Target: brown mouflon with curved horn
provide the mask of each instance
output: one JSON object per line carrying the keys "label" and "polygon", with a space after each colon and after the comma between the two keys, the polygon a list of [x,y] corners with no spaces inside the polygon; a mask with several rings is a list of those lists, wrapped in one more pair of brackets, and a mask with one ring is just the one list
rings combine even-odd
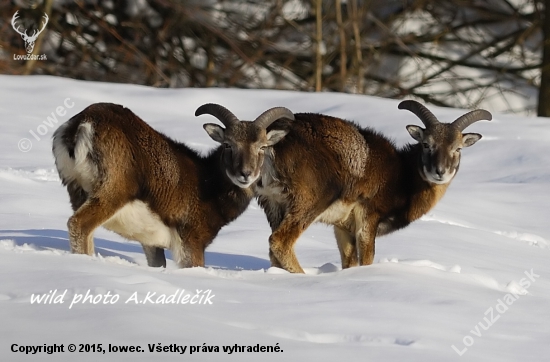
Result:
{"label": "brown mouflon with curved horn", "polygon": [[254,122],[241,121],[234,124],[237,119],[232,113],[221,105],[209,103],[201,106],[195,111],[195,116],[210,114],[217,118],[227,126],[232,123],[232,126],[225,129],[216,124],[205,123],[204,128],[212,139],[223,144],[226,150],[225,166],[227,175],[235,185],[242,187],[248,187],[258,179],[264,160],[264,152],[283,138],[288,133],[284,130],[274,130],[266,132],[267,127],[278,119],[284,117],[294,117],[291,111],[282,107],[274,108],[258,117]]}
{"label": "brown mouflon with curved horn", "polygon": [[269,239],[271,264],[280,267],[292,272],[303,272],[294,252],[293,247],[297,239],[311,223],[318,221],[333,225],[341,257],[343,268],[373,264],[375,238],[406,226],[426,213],[441,199],[459,167],[461,148],[471,146],[481,138],[480,134],[460,132],[475,121],[491,119],[491,114],[483,110],[472,111],[451,123],[440,123],[428,109],[416,101],[405,101],[400,103],[399,108],[409,110],[418,116],[426,128],[411,125],[407,126],[408,133],[419,143],[398,148],[383,135],[369,128],[362,128],[355,124],[338,118],[317,114],[296,113],[294,122],[288,116],[273,123],[267,130],[285,130],[288,134],[266,152],[261,177],[255,190],[260,204],[265,212],[273,231]]}
{"label": "brown mouflon with curved horn", "polygon": [[[254,194],[251,187],[262,166],[264,148],[272,146],[286,131],[265,132],[269,122],[242,122],[228,110],[219,106],[206,105],[198,109],[202,112],[215,114],[227,128],[212,124],[203,125],[210,137],[222,145],[204,156],[156,131],[128,109],[116,104],[100,103],[90,106],[59,127],[53,135],[53,152],[58,173],[68,191],[74,214],[68,221],[71,252],[92,255],[94,251],[93,231],[102,225],[128,239],[142,243],[149,266],[166,266],[163,248],[171,250],[174,259],[180,267],[204,266],[204,249],[213,241],[221,228],[239,216],[247,207]],[[271,123],[278,118],[273,115]]]}

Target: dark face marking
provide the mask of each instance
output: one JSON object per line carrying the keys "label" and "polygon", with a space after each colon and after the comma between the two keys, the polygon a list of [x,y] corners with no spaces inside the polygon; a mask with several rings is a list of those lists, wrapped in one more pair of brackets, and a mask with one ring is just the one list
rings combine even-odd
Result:
{"label": "dark face marking", "polygon": [[422,171],[421,174],[426,181],[437,184],[445,184],[450,182],[454,177],[459,167],[461,155],[461,149],[475,143],[463,142],[467,137],[460,132],[453,124],[440,123],[425,129],[415,126],[408,126],[407,128],[412,137],[422,145],[421,162]]}
{"label": "dark face marking", "polygon": [[239,187],[246,188],[253,184],[259,178],[264,160],[265,150],[283,138],[286,132],[275,130],[268,133],[262,128],[251,122],[245,121],[241,121],[224,129],[218,125],[210,124],[205,125],[205,129],[215,141],[222,143],[223,147],[223,160],[226,173],[233,183]]}
{"label": "dark face marking", "polygon": [[236,185],[244,188],[248,187],[259,178],[264,158],[264,153],[267,143],[266,132],[251,122],[241,122],[226,130],[224,143],[224,165],[228,176],[232,181]]}

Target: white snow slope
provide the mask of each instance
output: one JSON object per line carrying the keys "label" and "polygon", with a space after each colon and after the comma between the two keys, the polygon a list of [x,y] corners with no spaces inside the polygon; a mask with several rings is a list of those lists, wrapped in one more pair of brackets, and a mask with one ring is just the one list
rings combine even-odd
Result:
{"label": "white snow slope", "polygon": [[[295,275],[270,267],[267,242],[270,231],[264,215],[254,201],[242,217],[224,228],[206,252],[206,268],[177,269],[172,261],[166,270],[147,267],[141,246],[100,228],[95,234],[96,256],[72,255],[69,251],[66,223],[71,214],[68,196],[56,173],[51,152],[51,138],[54,128],[94,102],[111,102],[125,105],[155,128],[203,152],[217,146],[202,129],[202,123],[215,121],[211,116],[194,117],[195,109],[206,102],[222,103],[242,119],[252,119],[271,106],[285,106],[296,112],[318,112],[351,120],[379,129],[402,145],[411,140],[404,126],[420,122],[411,112],[397,110],[398,101],[331,93],[313,94],[276,91],[209,89],[157,89],[138,86],[75,81],[60,78],[0,76],[0,361],[151,361],[155,360],[232,361],[548,361],[550,353],[550,218],[550,120],[494,114],[493,122],[478,122],[467,130],[483,134],[483,140],[463,151],[461,169],[444,197],[432,212],[403,230],[377,240],[374,265],[342,270],[332,228],[316,223],[299,240],[295,249],[307,275]],[[185,295],[209,295],[212,304],[161,304],[157,298],[179,292]],[[279,346],[280,352],[224,352],[223,346]],[[63,344],[64,352],[25,354],[25,346],[46,346]],[[452,121],[466,111],[429,107],[443,121]],[[31,303],[31,297],[55,291],[63,303]],[[163,347],[188,346],[183,355],[173,352],[149,352],[149,344]],[[73,299],[88,292],[102,301],[70,304]],[[140,346],[141,352],[109,352],[109,346]],[[108,352],[78,352],[80,343],[98,351],[99,345]],[[143,300],[148,293],[156,293],[151,302],[135,304],[135,299]],[[69,343],[77,345],[77,352],[68,352]],[[57,121],[48,120],[58,110]]]}

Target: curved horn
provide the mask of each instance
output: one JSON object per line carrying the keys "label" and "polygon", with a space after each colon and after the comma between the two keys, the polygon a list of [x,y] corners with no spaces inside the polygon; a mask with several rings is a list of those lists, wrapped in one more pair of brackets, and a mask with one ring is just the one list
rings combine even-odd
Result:
{"label": "curved horn", "polygon": [[461,132],[467,127],[473,123],[482,120],[487,120],[489,121],[493,119],[491,113],[485,110],[474,110],[456,119],[452,124],[457,127]]}
{"label": "curved horn", "polygon": [[208,114],[212,115],[222,122],[226,126],[228,127],[233,124],[240,122],[238,118],[230,111],[226,108],[218,104],[208,103],[199,107],[195,112],[195,116],[199,116],[204,114]]}
{"label": "curved horn", "polygon": [[281,118],[285,117],[293,120],[295,119],[294,115],[288,108],[282,107],[274,107],[264,112],[254,120],[254,123],[261,128],[265,129],[275,121]]}
{"label": "curved horn", "polygon": [[430,127],[431,126],[439,123],[438,119],[433,114],[430,110],[428,110],[425,106],[418,102],[413,100],[406,100],[401,102],[398,106],[399,109],[405,109],[410,111],[419,117],[419,119],[423,122],[426,127]]}

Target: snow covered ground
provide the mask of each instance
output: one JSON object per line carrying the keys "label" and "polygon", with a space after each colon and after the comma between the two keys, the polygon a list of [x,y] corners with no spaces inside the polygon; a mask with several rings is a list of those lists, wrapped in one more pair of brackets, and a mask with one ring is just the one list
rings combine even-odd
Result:
{"label": "snow covered ground", "polygon": [[[307,275],[293,275],[269,266],[267,240],[270,232],[262,210],[253,202],[245,214],[222,230],[206,254],[207,268],[177,269],[171,260],[167,270],[148,268],[140,245],[102,229],[96,231],[96,256],[71,255],[68,246],[66,222],[71,213],[67,193],[60,183],[51,157],[51,137],[55,128],[93,102],[108,101],[127,106],[157,129],[202,151],[216,146],[200,126],[211,119],[193,117],[197,107],[211,101],[227,106],[241,119],[252,119],[271,106],[285,106],[294,111],[318,112],[353,120],[371,126],[394,138],[399,145],[411,140],[404,126],[419,122],[412,113],[396,109],[398,101],[333,93],[315,94],[273,91],[206,89],[156,89],[138,86],[84,82],[57,78],[0,76],[0,361],[133,361],[137,360],[246,361],[547,361],[550,354],[550,120],[494,114],[493,122],[479,122],[467,129],[485,136],[478,144],[463,151],[462,166],[445,197],[432,212],[403,230],[378,240],[374,265],[341,270],[332,228],[318,224],[310,228],[297,242],[297,255]],[[149,294],[168,297],[174,294],[203,301],[195,304],[134,303]],[[11,349],[64,344],[64,353],[27,355]],[[145,352],[78,352],[80,343],[105,350],[110,346],[140,346]],[[430,107],[441,120],[451,121],[465,111]],[[56,291],[60,304],[31,303],[31,297]],[[183,356],[175,352],[149,352],[149,344],[163,347],[188,346]],[[236,352],[233,346],[267,346],[280,352]],[[70,302],[87,293],[103,299],[98,304]],[[77,345],[77,352],[67,352],[70,343]],[[232,345],[233,353],[222,349]]]}

